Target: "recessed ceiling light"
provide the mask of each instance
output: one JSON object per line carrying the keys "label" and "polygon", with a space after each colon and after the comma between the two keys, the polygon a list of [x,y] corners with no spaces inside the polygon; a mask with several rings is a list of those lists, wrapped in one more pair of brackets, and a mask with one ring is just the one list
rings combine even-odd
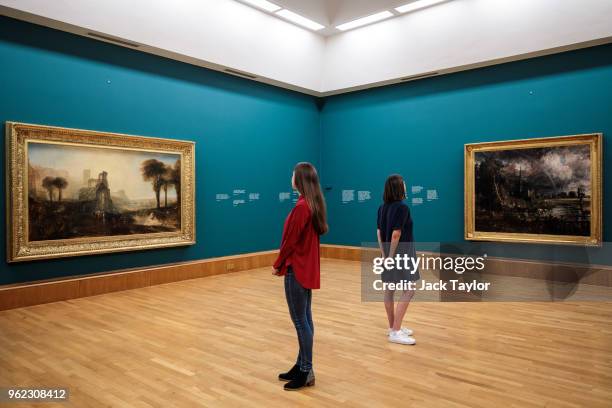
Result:
{"label": "recessed ceiling light", "polygon": [[244,2],[269,12],[274,12],[281,9],[281,7],[266,0],[241,0],[244,1]]}
{"label": "recessed ceiling light", "polygon": [[343,31],[349,30],[354,28],[362,26],[382,20],[394,16],[390,11],[384,11],[382,12],[365,17],[354,20],[340,25],[336,26],[337,29]]}
{"label": "recessed ceiling light", "polygon": [[285,9],[277,12],[276,14],[292,22],[307,28],[315,31],[320,30],[324,28],[324,26],[309,19],[300,15]]}
{"label": "recessed ceiling light", "polygon": [[406,13],[418,10],[427,7],[440,3],[447,0],[418,0],[411,3],[401,6],[395,8],[396,11],[400,13]]}

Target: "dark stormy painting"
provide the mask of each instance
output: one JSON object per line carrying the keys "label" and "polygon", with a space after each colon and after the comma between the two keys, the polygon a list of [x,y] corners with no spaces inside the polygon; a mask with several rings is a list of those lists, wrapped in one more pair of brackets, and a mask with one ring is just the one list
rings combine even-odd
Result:
{"label": "dark stormy painting", "polygon": [[589,236],[591,219],[591,161],[589,144],[573,145],[474,152],[475,231],[578,236]]}
{"label": "dark stormy painting", "polygon": [[180,154],[163,153],[124,149],[78,146],[74,145],[30,142],[28,146],[28,185],[29,241],[36,241],[180,231],[180,191],[181,171]]}

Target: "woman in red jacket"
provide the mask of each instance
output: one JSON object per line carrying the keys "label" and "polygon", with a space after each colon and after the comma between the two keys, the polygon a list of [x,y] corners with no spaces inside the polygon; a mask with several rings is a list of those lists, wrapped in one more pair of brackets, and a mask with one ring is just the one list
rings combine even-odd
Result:
{"label": "woman in red jacket", "polygon": [[320,288],[320,269],[319,236],[327,232],[326,207],[316,170],[312,164],[304,162],[295,165],[292,180],[292,187],[299,192],[299,199],[285,221],[279,255],[273,266],[273,274],[284,277],[285,294],[291,318],[296,329],[299,345],[299,351],[296,363],[288,372],[279,375],[279,380],[289,382],[284,386],[284,390],[296,390],[305,386],[312,386],[315,382],[312,366],[312,356],[314,328],[311,313],[312,289]]}

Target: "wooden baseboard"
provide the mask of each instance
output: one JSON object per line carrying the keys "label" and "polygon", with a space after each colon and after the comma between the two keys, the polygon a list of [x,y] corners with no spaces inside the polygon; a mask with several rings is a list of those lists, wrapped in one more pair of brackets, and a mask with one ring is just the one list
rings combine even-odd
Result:
{"label": "wooden baseboard", "polygon": [[364,249],[362,247],[354,246],[337,245],[327,244],[320,244],[320,255],[322,258],[343,259],[341,260],[362,261],[362,254]]}
{"label": "wooden baseboard", "polygon": [[84,297],[184,280],[197,278],[263,267],[272,265],[279,251],[265,251],[259,252],[178,263],[85,275],[0,286],[0,310],[4,310]]}
{"label": "wooden baseboard", "polygon": [[[269,266],[273,264],[278,252],[274,250],[170,264],[116,271],[0,286],[0,310],[4,310],[96,295],[221,274]],[[487,273],[501,275],[567,282],[579,281],[583,284],[589,284],[603,286],[612,286],[612,266],[591,266],[567,264],[558,264],[527,260],[488,257],[487,262]],[[364,249],[356,246],[321,244],[321,257],[361,262]],[[368,249],[367,257],[378,256],[378,249]]]}
{"label": "wooden baseboard", "polygon": [[[88,274],[52,279],[12,284],[0,286],[0,310],[5,310],[108,293],[209,276],[263,267],[272,265],[276,258],[278,250],[266,251],[177,263]],[[321,256],[340,259],[361,260],[361,249],[356,247],[321,245]]]}
{"label": "wooden baseboard", "polygon": [[[570,282],[611,287],[612,283],[612,266],[563,263],[499,257],[488,257],[486,261],[486,274],[527,278],[559,282]],[[321,257],[354,261],[368,260],[379,255],[379,250],[375,248],[364,248],[356,246],[349,246],[321,244]],[[427,253],[431,255],[437,254]]]}

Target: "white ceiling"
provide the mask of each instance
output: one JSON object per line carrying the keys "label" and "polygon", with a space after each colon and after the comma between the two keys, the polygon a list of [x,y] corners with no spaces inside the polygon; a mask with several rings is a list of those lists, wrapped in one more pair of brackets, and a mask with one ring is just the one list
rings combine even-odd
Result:
{"label": "white ceiling", "polygon": [[271,2],[326,26],[326,28],[316,32],[322,35],[332,35],[340,32],[333,27],[341,24],[385,10],[393,10],[393,8],[415,1],[416,0],[270,0]]}
{"label": "white ceiling", "polygon": [[[220,71],[234,70],[249,74],[251,79],[318,96],[324,96],[453,72],[612,42],[612,0],[454,0],[367,26],[325,37],[233,0],[13,0],[0,0],[0,14],[84,36],[107,42],[115,39],[132,43],[118,45]],[[408,2],[391,0],[271,0],[279,5],[317,21],[334,25]]]}

